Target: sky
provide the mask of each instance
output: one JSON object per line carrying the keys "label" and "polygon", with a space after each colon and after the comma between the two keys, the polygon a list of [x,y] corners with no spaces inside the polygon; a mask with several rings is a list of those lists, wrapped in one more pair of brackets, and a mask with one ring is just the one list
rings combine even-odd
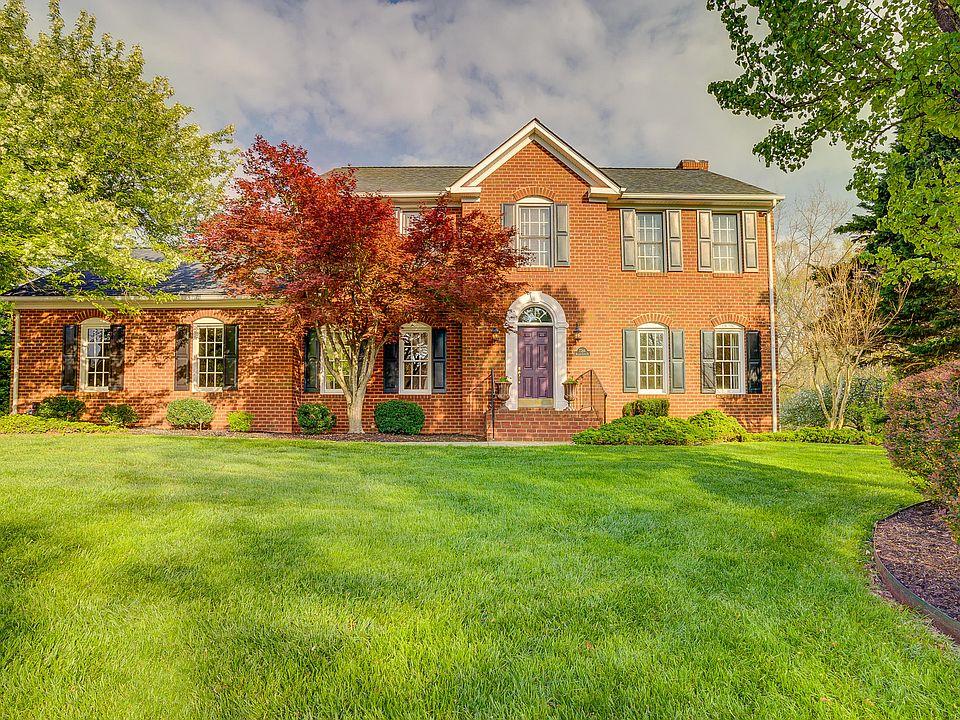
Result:
{"label": "sky", "polygon": [[[709,81],[735,77],[737,70],[719,15],[706,11],[704,0],[571,0],[504,2],[497,0],[409,0],[389,3],[369,0],[61,0],[62,12],[70,24],[82,8],[97,16],[100,31],[143,48],[149,74],[169,77],[179,101],[195,109],[195,121],[209,131],[232,123],[241,147],[259,133],[271,141],[286,140],[306,147],[312,163],[322,171],[337,165],[473,164],[535,116],[592,161],[601,166],[674,166],[682,158],[709,159],[711,169],[783,194],[794,201],[820,186],[833,196],[850,198],[844,189],[852,171],[849,156],[841,147],[818,146],[805,168],[789,175],[763,166],[750,149],[764,133],[764,122],[723,111],[705,89]],[[37,31],[46,13],[46,0],[28,0]]]}

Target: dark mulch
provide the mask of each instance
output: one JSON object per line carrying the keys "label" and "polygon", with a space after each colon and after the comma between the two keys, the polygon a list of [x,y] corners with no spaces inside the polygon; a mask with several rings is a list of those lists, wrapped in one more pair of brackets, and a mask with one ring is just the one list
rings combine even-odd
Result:
{"label": "dark mulch", "polygon": [[934,503],[922,503],[906,509],[878,523],[874,537],[874,548],[881,561],[900,582],[914,593],[952,618],[960,620],[960,548],[950,531],[945,520],[945,509]]}
{"label": "dark mulch", "polygon": [[478,436],[455,434],[437,434],[403,435],[384,434],[376,432],[368,432],[362,435],[353,435],[346,433],[332,433],[320,435],[308,435],[288,433],[274,433],[258,432],[240,433],[223,430],[179,430],[156,428],[131,428],[130,432],[135,434],[201,437],[228,437],[303,440],[366,442],[480,442],[486,439]]}

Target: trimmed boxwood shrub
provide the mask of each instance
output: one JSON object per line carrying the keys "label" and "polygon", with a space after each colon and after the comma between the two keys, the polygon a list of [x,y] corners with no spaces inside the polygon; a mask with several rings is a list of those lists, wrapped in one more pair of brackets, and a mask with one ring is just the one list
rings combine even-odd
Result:
{"label": "trimmed boxwood shrub", "polygon": [[245,411],[233,411],[228,414],[227,419],[229,429],[234,432],[250,432],[252,429],[254,417],[252,413]]}
{"label": "trimmed boxwood shrub", "polygon": [[380,403],[375,407],[374,418],[377,429],[382,433],[412,435],[420,434],[425,422],[424,410],[417,403],[395,399]]}
{"label": "trimmed boxwood shrub", "polygon": [[38,403],[35,414],[39,418],[79,421],[86,409],[86,404],[78,398],[65,395],[59,395],[46,398]]}
{"label": "trimmed boxwood shrub", "polygon": [[214,414],[214,409],[208,402],[195,398],[182,398],[169,403],[166,415],[167,422],[175,428],[190,428],[201,429],[212,421]]}
{"label": "trimmed boxwood shrub", "polygon": [[101,415],[101,420],[107,425],[118,427],[128,427],[136,423],[139,419],[136,413],[130,405],[122,403],[120,404],[108,404],[104,405]]}
{"label": "trimmed boxwood shrub", "polygon": [[711,440],[709,435],[685,419],[642,415],[620,418],[597,428],[590,428],[574,435],[572,439],[574,444],[583,445],[689,445],[702,444]]}
{"label": "trimmed boxwood shrub", "polygon": [[886,425],[885,446],[893,464],[921,480],[920,488],[927,497],[938,500],[947,507],[955,532],[960,533],[960,360],[902,379],[888,392],[886,408],[889,419]]}
{"label": "trimmed boxwood shrub", "polygon": [[709,409],[689,418],[690,423],[699,429],[713,440],[722,442],[743,441],[747,436],[746,430],[739,421],[717,409]]}
{"label": "trimmed boxwood shrub", "polygon": [[327,407],[321,403],[306,403],[299,406],[297,410],[297,421],[302,431],[306,434],[320,434],[328,432],[335,426],[337,417]]}
{"label": "trimmed boxwood shrub", "polygon": [[832,429],[817,427],[807,427],[794,430],[786,430],[775,432],[748,434],[747,439],[754,441],[794,442],[830,444],[857,445],[880,445],[880,438],[865,432],[851,428]]}
{"label": "trimmed boxwood shrub", "polygon": [[623,417],[642,416],[665,417],[669,415],[669,399],[665,397],[651,397],[649,398],[640,398],[629,402],[624,405],[622,413]]}
{"label": "trimmed boxwood shrub", "polygon": [[121,432],[117,427],[94,424],[94,423],[41,418],[34,415],[17,414],[0,416],[0,435],[11,434],[73,433],[88,434],[93,434]]}

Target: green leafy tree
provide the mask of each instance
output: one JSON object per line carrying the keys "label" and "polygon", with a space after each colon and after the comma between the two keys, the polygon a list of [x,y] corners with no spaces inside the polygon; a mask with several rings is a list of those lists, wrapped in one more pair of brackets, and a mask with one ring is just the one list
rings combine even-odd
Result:
{"label": "green leafy tree", "polygon": [[[904,236],[889,229],[884,222],[889,213],[890,189],[885,175],[880,181],[876,195],[861,202],[864,213],[859,213],[836,231],[851,233],[862,245],[861,258],[878,262],[887,269],[888,281],[904,275],[916,278],[907,292],[902,309],[893,322],[885,331],[883,359],[888,364],[911,373],[951,360],[960,359],[960,284],[951,273],[943,271],[933,254],[920,252]],[[927,139],[928,153],[914,160],[906,170],[907,178],[916,176],[918,163],[922,170],[940,167],[960,159],[960,140],[936,134]],[[898,301],[898,295],[889,281],[884,291],[884,306],[891,310]]]}
{"label": "green leafy tree", "polygon": [[[173,91],[165,78],[144,79],[141,49],[96,34],[94,17],[82,12],[72,30],[66,32],[57,2],[50,2],[49,29],[34,39],[28,32],[28,17],[23,0],[7,0],[0,10],[0,291],[31,278],[38,270],[53,270],[67,292],[74,288],[85,270],[102,277],[116,290],[133,293],[150,287],[180,259],[181,240],[217,207],[223,183],[233,166],[230,127],[207,135],[186,120],[191,110],[172,101]],[[166,262],[149,262],[133,249],[159,250]]]}
{"label": "green leafy tree", "polygon": [[[765,161],[789,171],[803,166],[818,139],[846,145],[858,165],[853,184],[864,198],[877,188],[879,175],[885,174],[889,195],[880,227],[907,238],[917,253],[934,259],[942,272],[960,277],[960,158],[942,158],[928,165],[916,161],[929,151],[933,134],[960,139],[960,21],[955,0],[882,0],[878,2],[829,0],[708,0],[707,8],[719,11],[743,74],[734,79],[710,83],[709,90],[725,109],[773,121],[771,129],[753,150]],[[897,152],[890,149],[898,137],[903,146]]]}

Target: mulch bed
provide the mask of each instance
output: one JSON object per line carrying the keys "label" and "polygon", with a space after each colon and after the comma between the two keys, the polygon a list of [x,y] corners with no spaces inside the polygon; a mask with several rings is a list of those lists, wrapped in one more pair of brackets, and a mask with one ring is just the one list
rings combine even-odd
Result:
{"label": "mulch bed", "polygon": [[945,510],[935,503],[927,502],[904,509],[877,524],[874,536],[874,548],[877,555],[887,569],[909,590],[953,619],[960,620],[960,548],[951,533],[945,520]]}
{"label": "mulch bed", "polygon": [[288,433],[274,433],[258,432],[240,433],[223,430],[181,430],[150,428],[132,428],[128,431],[135,434],[201,437],[225,437],[302,440],[397,443],[395,442],[481,442],[486,439],[479,436],[452,434],[397,435],[368,432],[362,435],[355,435],[344,433],[332,433],[320,435],[308,435]]}

